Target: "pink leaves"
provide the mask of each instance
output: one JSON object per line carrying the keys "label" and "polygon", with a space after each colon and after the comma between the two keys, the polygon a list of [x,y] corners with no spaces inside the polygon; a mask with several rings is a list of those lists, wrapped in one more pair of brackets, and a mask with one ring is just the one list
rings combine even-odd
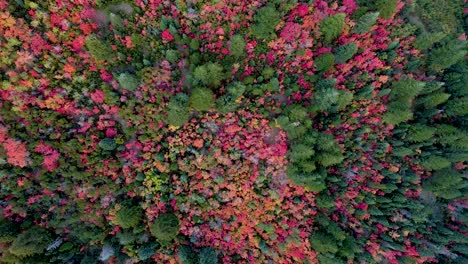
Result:
{"label": "pink leaves", "polygon": [[301,27],[299,24],[290,22],[287,22],[280,34],[281,38],[283,38],[286,42],[290,42],[294,41],[300,36],[301,32]]}
{"label": "pink leaves", "polygon": [[100,90],[95,90],[94,92],[90,93],[90,96],[92,100],[96,103],[100,104],[104,102],[104,92]]}
{"label": "pink leaves", "polygon": [[174,36],[170,33],[169,29],[167,29],[163,31],[161,35],[164,41],[169,42],[173,40],[174,40]]}
{"label": "pink leaves", "polygon": [[7,158],[7,162],[15,166],[24,167],[30,164],[29,156],[29,152],[27,151],[26,144],[22,143],[20,141],[9,138],[5,140],[2,144],[3,147],[6,151]]}
{"label": "pink leaves", "polygon": [[54,170],[58,165],[58,160],[60,156],[59,152],[51,147],[51,146],[44,143],[40,143],[34,150],[35,152],[40,153],[44,155],[44,159],[42,164],[43,168],[49,171],[50,172]]}

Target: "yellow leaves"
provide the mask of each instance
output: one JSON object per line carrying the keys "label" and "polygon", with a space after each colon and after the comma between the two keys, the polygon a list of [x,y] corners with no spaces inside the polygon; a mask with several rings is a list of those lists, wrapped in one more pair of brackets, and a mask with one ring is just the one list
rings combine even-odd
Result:
{"label": "yellow leaves", "polygon": [[157,168],[157,170],[163,173],[165,173],[169,172],[169,170],[166,164],[164,164],[158,161],[156,161],[152,164]]}
{"label": "yellow leaves", "polygon": [[175,131],[179,128],[181,128],[179,126],[169,125],[168,129],[170,130],[168,131],[174,132]]}
{"label": "yellow leaves", "polygon": [[8,12],[3,12],[5,13],[0,13],[0,21],[2,21],[2,25],[6,27],[10,27],[15,25],[16,23],[15,19],[11,16],[10,15]]}

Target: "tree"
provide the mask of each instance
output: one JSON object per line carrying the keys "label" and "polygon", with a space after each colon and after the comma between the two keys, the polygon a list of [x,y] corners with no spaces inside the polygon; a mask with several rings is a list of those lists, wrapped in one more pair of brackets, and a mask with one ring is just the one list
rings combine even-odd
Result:
{"label": "tree", "polygon": [[449,101],[445,106],[445,110],[448,115],[452,117],[462,117],[468,115],[468,101],[467,97],[460,97]]}
{"label": "tree", "polygon": [[216,264],[218,263],[218,259],[216,253],[214,249],[209,247],[208,247],[201,249],[201,250],[199,254],[199,264]]}
{"label": "tree", "polygon": [[345,19],[346,15],[343,13],[337,13],[339,14],[332,15],[327,17],[321,21],[319,26],[321,34],[323,35],[326,42],[330,42],[340,36],[343,30],[345,23]]}
{"label": "tree", "polygon": [[455,39],[448,41],[444,42],[440,47],[432,49],[428,55],[429,69],[434,71],[439,72],[450,67],[451,66],[464,59],[467,52],[466,45],[466,41],[458,40],[459,39]]}
{"label": "tree", "polygon": [[229,48],[231,56],[232,55],[239,58],[245,56],[246,48],[246,44],[244,39],[242,35],[233,35],[231,38]]}
{"label": "tree", "polygon": [[206,111],[213,107],[214,103],[214,97],[213,93],[210,89],[204,88],[197,88],[193,90],[189,100],[189,106],[193,108],[198,111]]}
{"label": "tree", "polygon": [[251,27],[251,31],[254,37],[260,39],[271,39],[276,38],[275,30],[276,26],[281,20],[280,15],[273,6],[267,4],[267,6],[260,8],[254,16],[254,23]]}
{"label": "tree", "polygon": [[131,91],[134,91],[139,85],[139,81],[134,75],[127,73],[122,73],[118,75],[117,80],[121,88]]}
{"label": "tree", "polygon": [[4,218],[0,218],[0,243],[10,242],[14,240],[19,232],[19,225]]}
{"label": "tree", "polygon": [[204,85],[215,87],[220,85],[222,80],[225,78],[222,66],[218,63],[214,63],[210,62],[209,63],[196,67],[193,73],[194,78],[200,83]]}
{"label": "tree", "polygon": [[430,171],[443,169],[449,167],[451,164],[451,162],[445,158],[440,156],[434,155],[430,155],[430,156],[422,161],[421,165],[426,169]]}
{"label": "tree", "polygon": [[353,42],[340,46],[335,49],[335,59],[336,63],[340,64],[344,63],[353,57],[358,50],[357,44]]}
{"label": "tree", "polygon": [[331,53],[326,53],[322,54],[315,59],[315,63],[317,70],[325,72],[332,68],[334,64],[335,60],[335,58],[333,54]]}
{"label": "tree", "polygon": [[9,250],[13,254],[19,257],[27,257],[36,254],[42,253],[52,241],[52,239],[48,231],[39,227],[35,226],[21,233],[13,242]]}
{"label": "tree", "polygon": [[398,0],[376,0],[375,3],[375,7],[376,9],[379,13],[381,18],[388,19],[394,14],[398,3]]}
{"label": "tree", "polygon": [[379,12],[369,12],[365,14],[358,19],[356,25],[353,30],[357,33],[360,34],[362,34],[368,32],[372,26],[376,23],[377,19],[379,16]]}
{"label": "tree", "polygon": [[463,187],[462,183],[463,179],[461,174],[455,170],[449,169],[442,169],[434,173],[430,179],[423,183],[423,189],[432,193],[436,196],[446,199],[454,199],[460,197],[462,194],[459,189]]}
{"label": "tree", "polygon": [[138,206],[123,206],[116,212],[115,216],[115,220],[114,220],[116,224],[125,229],[135,227],[140,223],[140,220],[142,216],[142,211],[140,207]]}
{"label": "tree", "polygon": [[116,144],[114,139],[112,138],[103,138],[98,144],[98,146],[102,149],[107,151],[111,151],[115,149],[117,145]]}
{"label": "tree", "polygon": [[183,93],[178,93],[171,98],[167,106],[168,110],[167,123],[171,125],[176,126],[178,127],[183,125],[189,118],[190,113],[188,109],[189,99],[187,95]]}
{"label": "tree", "polygon": [[182,245],[183,246],[179,246],[177,256],[179,260],[182,264],[197,264],[199,263],[198,256],[191,248],[192,247],[188,246]]}
{"label": "tree", "polygon": [[112,51],[109,46],[104,43],[100,40],[98,39],[96,35],[89,35],[86,39],[85,43],[86,47],[91,54],[93,56],[97,58],[98,59],[107,59],[111,57],[112,53]]}
{"label": "tree", "polygon": [[179,232],[180,222],[176,215],[168,213],[160,214],[154,221],[150,226],[150,231],[153,236],[157,239],[160,244],[164,246],[168,245],[176,237]]}

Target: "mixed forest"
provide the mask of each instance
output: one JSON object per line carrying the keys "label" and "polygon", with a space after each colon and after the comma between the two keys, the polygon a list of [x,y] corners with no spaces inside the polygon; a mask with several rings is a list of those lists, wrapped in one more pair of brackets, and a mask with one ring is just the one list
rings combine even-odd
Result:
{"label": "mixed forest", "polygon": [[151,0],[120,1],[88,0],[0,0],[0,263],[38,264],[47,263],[86,264],[180,263],[184,264],[263,263],[270,264],[307,263],[334,264],[369,263],[408,264],[439,263],[468,264],[468,117],[468,64],[467,57],[468,3],[464,0]]}

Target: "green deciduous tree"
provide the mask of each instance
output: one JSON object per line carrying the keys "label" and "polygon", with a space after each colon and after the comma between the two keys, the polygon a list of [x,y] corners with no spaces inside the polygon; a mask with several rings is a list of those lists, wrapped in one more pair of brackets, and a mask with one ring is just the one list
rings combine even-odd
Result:
{"label": "green deciduous tree", "polygon": [[374,6],[375,4],[375,9],[378,11],[381,18],[388,19],[393,15],[396,9],[398,2],[397,0],[376,0]]}

